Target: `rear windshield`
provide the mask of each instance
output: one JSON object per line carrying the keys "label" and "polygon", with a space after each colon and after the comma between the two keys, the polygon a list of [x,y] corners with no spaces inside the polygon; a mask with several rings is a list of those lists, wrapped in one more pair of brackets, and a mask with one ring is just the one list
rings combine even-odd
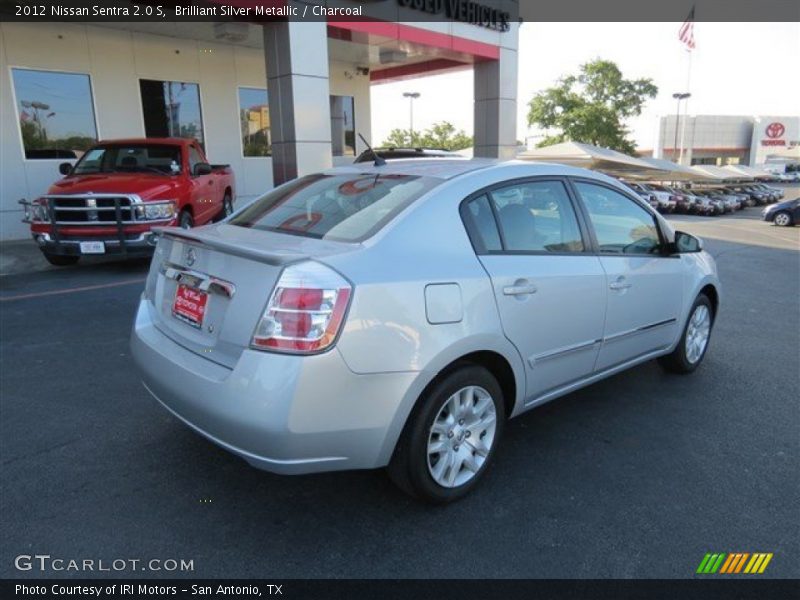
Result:
{"label": "rear windshield", "polygon": [[375,233],[412,202],[441,182],[435,178],[393,174],[381,175],[354,174],[328,175],[317,174],[303,177],[271,191],[231,218],[229,223],[238,226],[329,240],[356,242],[367,238]]}

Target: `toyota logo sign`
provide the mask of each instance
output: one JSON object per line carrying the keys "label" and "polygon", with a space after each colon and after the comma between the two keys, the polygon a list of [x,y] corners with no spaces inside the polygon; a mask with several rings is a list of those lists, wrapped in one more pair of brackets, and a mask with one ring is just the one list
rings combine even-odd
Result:
{"label": "toyota logo sign", "polygon": [[785,127],[782,123],[778,122],[773,122],[767,126],[765,131],[768,138],[773,139],[781,137],[785,131]]}

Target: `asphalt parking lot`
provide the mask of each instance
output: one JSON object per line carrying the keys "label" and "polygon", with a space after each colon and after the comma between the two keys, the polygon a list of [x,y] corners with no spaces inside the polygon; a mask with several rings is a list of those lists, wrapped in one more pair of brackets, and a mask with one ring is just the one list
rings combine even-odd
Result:
{"label": "asphalt parking lot", "polygon": [[[704,365],[692,376],[667,375],[652,362],[555,401],[510,422],[493,471],[473,496],[444,509],[419,505],[396,491],[382,471],[282,477],[260,472],[195,435],[160,408],[139,384],[128,351],[129,329],[147,266],[145,262],[100,263],[0,277],[0,442],[2,471],[0,576],[42,577],[38,571],[16,572],[14,556],[37,553],[70,559],[193,559],[192,577],[542,577],[692,577],[705,552],[773,552],[768,577],[800,577],[800,404],[800,228],[782,229],[760,222],[758,207],[720,218],[673,217],[676,228],[701,235],[718,262],[724,289],[723,303]],[[116,576],[164,574],[124,572]],[[43,575],[82,576],[64,572]]]}

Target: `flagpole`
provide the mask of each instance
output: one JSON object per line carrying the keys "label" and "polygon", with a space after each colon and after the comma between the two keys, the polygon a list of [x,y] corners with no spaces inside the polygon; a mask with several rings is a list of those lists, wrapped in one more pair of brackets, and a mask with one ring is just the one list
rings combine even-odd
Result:
{"label": "flagpole", "polygon": [[684,117],[681,126],[680,149],[679,159],[678,164],[683,164],[684,147],[686,123],[688,116],[688,105],[690,96],[691,82],[692,53],[692,49],[688,49],[687,83],[686,88],[686,92],[688,95],[684,104]]}

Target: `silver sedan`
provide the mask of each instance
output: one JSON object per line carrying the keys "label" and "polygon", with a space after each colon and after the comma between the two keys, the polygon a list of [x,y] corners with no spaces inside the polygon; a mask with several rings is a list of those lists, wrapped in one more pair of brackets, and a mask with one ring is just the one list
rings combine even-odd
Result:
{"label": "silver sedan", "polygon": [[614,180],[590,171],[558,165],[480,160],[408,160],[379,165],[364,163],[298,178],[275,189],[220,223],[193,230],[167,229],[162,232],[133,326],[132,351],[147,390],[171,413],[202,435],[259,468],[283,474],[388,467],[391,478],[403,489],[429,502],[447,502],[460,498],[476,486],[495,457],[506,420],[574,390],[656,357],[670,371],[687,374],[699,366],[707,349],[721,294],[715,263],[697,238],[674,230],[638,196]]}

